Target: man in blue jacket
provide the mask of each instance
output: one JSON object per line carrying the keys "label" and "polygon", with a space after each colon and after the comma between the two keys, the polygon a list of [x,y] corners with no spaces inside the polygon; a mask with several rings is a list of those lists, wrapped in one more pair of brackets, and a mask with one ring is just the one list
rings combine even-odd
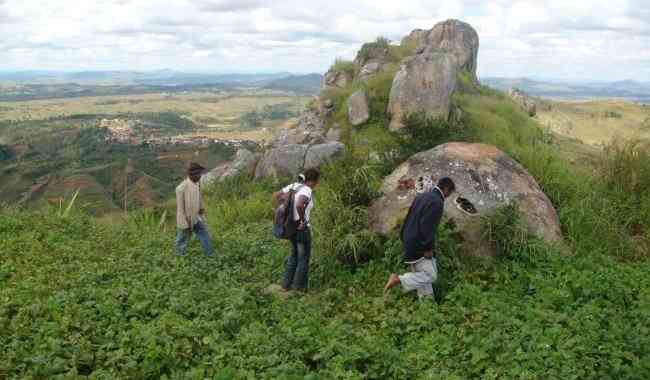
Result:
{"label": "man in blue jacket", "polygon": [[445,199],[455,191],[455,183],[449,178],[445,177],[440,180],[433,190],[417,195],[410,208],[401,230],[401,238],[404,248],[404,261],[410,268],[410,272],[402,275],[391,274],[385,286],[385,292],[401,283],[404,292],[416,290],[419,298],[433,298],[433,289],[432,284],[437,280],[437,264],[433,253],[435,248],[437,229],[443,214]]}

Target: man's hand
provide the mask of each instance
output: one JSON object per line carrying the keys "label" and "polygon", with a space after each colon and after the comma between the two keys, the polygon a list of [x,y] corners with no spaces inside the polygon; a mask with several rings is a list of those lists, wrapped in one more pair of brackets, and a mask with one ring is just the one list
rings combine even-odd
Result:
{"label": "man's hand", "polygon": [[433,258],[433,252],[431,251],[427,251],[423,253],[424,258],[430,259]]}
{"label": "man's hand", "polygon": [[305,229],[306,225],[307,224],[303,221],[300,221],[297,227],[297,230],[302,231]]}

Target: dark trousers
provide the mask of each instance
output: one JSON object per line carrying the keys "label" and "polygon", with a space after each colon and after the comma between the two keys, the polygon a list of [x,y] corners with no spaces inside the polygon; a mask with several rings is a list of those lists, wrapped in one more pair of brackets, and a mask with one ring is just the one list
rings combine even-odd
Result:
{"label": "dark trousers", "polygon": [[296,235],[291,240],[292,251],[286,261],[286,267],[282,286],[285,289],[305,290],[308,286],[309,264],[311,253],[311,233],[309,228],[307,228],[303,231],[298,231]]}

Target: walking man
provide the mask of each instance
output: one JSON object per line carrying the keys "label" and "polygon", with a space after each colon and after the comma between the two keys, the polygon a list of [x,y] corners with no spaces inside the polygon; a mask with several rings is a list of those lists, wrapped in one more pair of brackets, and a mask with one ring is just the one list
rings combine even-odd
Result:
{"label": "walking man", "polygon": [[284,188],[273,196],[277,200],[280,196],[288,194],[291,190],[295,190],[294,207],[292,216],[297,223],[297,231],[295,235],[290,238],[291,248],[291,252],[286,261],[285,272],[281,288],[285,291],[293,290],[304,291],[308,288],[309,266],[311,254],[311,224],[310,219],[311,213],[314,207],[313,191],[319,183],[320,174],[317,169],[308,169],[300,179],[302,182],[295,183]]}
{"label": "walking man", "polygon": [[427,298],[434,299],[432,285],[437,279],[437,263],[433,253],[435,248],[437,229],[443,213],[445,199],[455,191],[455,184],[451,179],[445,177],[440,180],[433,190],[418,195],[413,202],[401,230],[401,238],[404,248],[404,261],[410,268],[410,272],[401,275],[391,274],[384,288],[385,292],[400,284],[405,293],[416,289],[419,299]]}
{"label": "walking man", "polygon": [[176,255],[184,256],[193,232],[196,235],[202,246],[205,255],[209,257],[213,255],[213,250],[210,239],[205,220],[205,211],[202,204],[200,185],[200,179],[205,170],[202,166],[197,163],[190,163],[187,173],[187,178],[176,188],[177,218]]}

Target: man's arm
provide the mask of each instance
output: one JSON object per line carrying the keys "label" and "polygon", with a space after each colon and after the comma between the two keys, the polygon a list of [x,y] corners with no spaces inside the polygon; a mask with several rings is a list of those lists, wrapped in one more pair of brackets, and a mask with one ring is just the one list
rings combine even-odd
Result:
{"label": "man's arm", "polygon": [[285,193],[282,191],[277,191],[272,194],[272,202],[274,206],[277,206],[279,204],[281,196],[283,196]]}
{"label": "man's arm", "polygon": [[187,229],[191,227],[191,222],[186,212],[185,203],[184,191],[177,191],[176,194],[177,207],[177,211],[180,220],[185,220],[187,224],[185,229]]}
{"label": "man's arm", "polygon": [[298,213],[299,219],[299,228],[300,230],[304,229],[306,220],[305,221],[305,216],[306,208],[308,204],[310,198],[304,195],[300,195],[297,200],[296,207]]}
{"label": "man's arm", "polygon": [[201,187],[199,184],[199,215],[203,215],[205,214],[205,210],[203,206],[202,195],[201,191]]}

